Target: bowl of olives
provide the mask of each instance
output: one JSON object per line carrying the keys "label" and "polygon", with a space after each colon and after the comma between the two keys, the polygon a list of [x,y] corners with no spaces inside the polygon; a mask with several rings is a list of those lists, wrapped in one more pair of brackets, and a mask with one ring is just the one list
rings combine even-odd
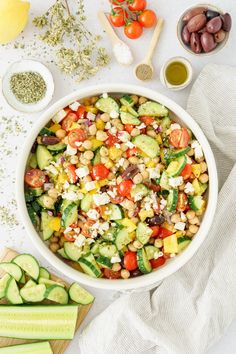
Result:
{"label": "bowl of olives", "polygon": [[215,53],[224,47],[228,39],[232,24],[232,20],[229,13],[224,13],[223,11],[212,5],[200,4],[187,9],[181,16],[178,22],[177,31],[178,39],[184,48],[193,54],[200,55],[212,54]]}

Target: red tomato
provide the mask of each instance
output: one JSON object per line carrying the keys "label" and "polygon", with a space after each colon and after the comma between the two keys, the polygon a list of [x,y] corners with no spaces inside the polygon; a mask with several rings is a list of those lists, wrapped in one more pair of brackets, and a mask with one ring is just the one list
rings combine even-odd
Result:
{"label": "red tomato", "polygon": [[125,16],[127,19],[127,16],[124,10],[120,7],[114,7],[111,11],[111,13],[109,17],[110,21],[114,27],[120,27],[125,25]]}
{"label": "red tomato", "polygon": [[114,144],[119,143],[119,138],[118,140],[117,136],[113,135],[108,132],[107,131],[108,137],[108,138],[105,142],[105,144],[109,146],[110,147],[114,146]]}
{"label": "red tomato", "polygon": [[74,231],[70,231],[72,232],[64,233],[64,235],[63,235],[65,239],[69,242],[74,242],[75,241],[75,237],[73,236],[75,236],[75,232]]}
{"label": "red tomato", "polygon": [[190,139],[190,136],[187,129],[186,128],[182,128],[182,134],[180,139],[179,146],[180,148],[184,148],[187,147]]}
{"label": "red tomato", "polygon": [[63,119],[62,124],[62,129],[66,130],[67,132],[70,129],[72,124],[78,120],[78,118],[76,114],[72,112],[69,112],[65,118]]}
{"label": "red tomato", "polygon": [[179,147],[180,140],[182,133],[181,129],[174,129],[171,133],[169,137],[169,141],[171,145],[177,148]]}
{"label": "red tomato", "polygon": [[143,31],[141,24],[137,21],[133,21],[126,25],[124,29],[124,32],[127,37],[131,39],[136,39],[140,37],[142,35]]}
{"label": "red tomato", "polygon": [[138,151],[136,147],[132,148],[128,148],[126,152],[126,157],[128,158],[132,156],[137,155],[137,151]]}
{"label": "red tomato", "polygon": [[192,169],[192,165],[190,164],[186,164],[180,175],[181,176],[185,179],[184,180],[190,179],[189,178],[191,175]]}
{"label": "red tomato", "polygon": [[141,25],[146,28],[150,28],[154,26],[156,24],[157,20],[157,18],[155,12],[151,10],[146,9],[139,15],[138,20]]}
{"label": "red tomato", "polygon": [[125,197],[130,195],[131,190],[133,185],[133,182],[130,180],[125,180],[121,182],[117,187],[118,192],[120,195]]}
{"label": "red tomato", "polygon": [[68,135],[68,142],[70,146],[74,148],[78,148],[78,144],[76,143],[82,142],[86,140],[86,132],[84,130],[80,129],[74,129],[70,131]]}
{"label": "red tomato", "polygon": [[165,263],[166,259],[164,257],[160,257],[156,259],[151,259],[150,261],[152,268],[156,268],[161,266]]}
{"label": "red tomato", "polygon": [[157,237],[159,234],[159,228],[161,228],[157,225],[155,226],[150,226],[150,227],[153,231],[151,237]]}
{"label": "red tomato", "polygon": [[173,232],[165,228],[160,226],[159,231],[159,235],[157,235],[161,238],[164,238],[169,236],[173,234]]}
{"label": "red tomato", "polygon": [[101,180],[107,178],[110,172],[110,170],[105,167],[106,166],[102,164],[98,164],[92,167],[92,172],[91,174],[93,179],[96,180]]}
{"label": "red tomato", "polygon": [[42,171],[39,169],[30,169],[32,170],[28,170],[25,174],[25,178],[24,176],[25,183],[34,188],[38,188],[43,186],[43,185],[46,181],[46,176],[43,171]]}
{"label": "red tomato", "polygon": [[181,191],[178,195],[178,200],[176,209],[178,210],[176,211],[185,211],[188,201],[188,198],[186,194],[182,192]]}
{"label": "red tomato", "polygon": [[[111,203],[115,204],[119,204],[123,202],[124,198],[123,196],[116,194],[114,197],[110,195],[109,195]],[[110,186],[109,189],[111,191],[115,191],[117,194],[117,187],[115,186]]]}
{"label": "red tomato", "polygon": [[77,110],[76,114],[78,118],[79,119],[84,118],[86,111],[86,107],[82,105],[80,105]]}
{"label": "red tomato", "polygon": [[134,125],[129,124],[125,124],[125,130],[130,134],[132,131],[134,127]]}
{"label": "red tomato", "polygon": [[104,268],[103,271],[104,277],[106,277],[108,279],[117,279],[121,278],[121,271],[114,271],[110,269],[106,268]]}
{"label": "red tomato", "polygon": [[154,122],[154,118],[150,116],[141,116],[140,119],[144,124],[145,122],[145,125],[150,125]]}
{"label": "red tomato", "polygon": [[75,165],[72,164],[67,167],[68,172],[67,173],[69,178],[69,182],[71,183],[75,183],[77,182],[79,177],[77,175],[75,171],[76,169]]}
{"label": "red tomato", "polygon": [[136,269],[137,269],[138,265],[137,260],[137,256],[136,252],[133,252],[129,251],[125,253],[124,258],[124,266],[127,270],[132,271]]}
{"label": "red tomato", "polygon": [[143,11],[146,7],[146,0],[132,0],[134,1],[130,4],[128,8],[130,9],[128,10],[135,11]]}
{"label": "red tomato", "polygon": [[86,237],[90,238],[91,237],[90,230],[91,226],[96,222],[94,220],[88,219],[83,225],[81,232],[81,234],[82,234]]}

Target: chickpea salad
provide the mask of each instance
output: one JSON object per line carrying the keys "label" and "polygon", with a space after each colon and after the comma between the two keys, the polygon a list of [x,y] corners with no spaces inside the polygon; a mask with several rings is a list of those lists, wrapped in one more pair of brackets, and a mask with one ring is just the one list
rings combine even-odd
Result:
{"label": "chickpea salad", "polygon": [[190,130],[171,119],[168,109],[157,102],[151,101],[144,97],[126,94],[122,96],[109,95],[105,93],[99,97],[90,97],[71,104],[58,112],[40,132],[31,150],[25,174],[25,198],[29,215],[36,230],[54,253],[74,267],[93,277],[102,277],[110,279],[128,278],[146,274],[163,265],[167,259],[175,257],[187,247],[198,230],[206,207],[208,182],[207,166],[201,146]]}

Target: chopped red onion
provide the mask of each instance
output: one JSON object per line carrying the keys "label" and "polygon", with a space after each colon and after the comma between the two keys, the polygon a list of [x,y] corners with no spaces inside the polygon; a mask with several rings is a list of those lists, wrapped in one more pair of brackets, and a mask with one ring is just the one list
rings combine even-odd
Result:
{"label": "chopped red onion", "polygon": [[94,123],[88,119],[84,120],[84,122],[85,126],[89,126],[88,127],[92,125]]}
{"label": "chopped red onion", "polygon": [[49,216],[53,216],[53,212],[49,210],[47,212]]}

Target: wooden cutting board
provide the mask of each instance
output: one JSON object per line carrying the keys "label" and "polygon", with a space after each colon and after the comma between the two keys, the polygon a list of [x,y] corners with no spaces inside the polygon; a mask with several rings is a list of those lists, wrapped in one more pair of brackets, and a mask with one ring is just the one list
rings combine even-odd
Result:
{"label": "wooden cutting board", "polygon": [[[64,353],[66,349],[70,342],[70,340],[51,340],[50,343],[52,349],[54,354],[60,354]],[[33,340],[27,340],[15,339],[0,337],[0,347],[4,347],[12,345],[22,344],[36,342],[38,341]],[[92,304],[84,306],[79,306],[78,309],[78,315],[76,327],[76,331],[79,327],[83,320],[86,316],[92,305]],[[11,249],[7,248],[6,247],[0,256],[0,262],[8,262],[12,260],[18,253],[15,251]],[[61,278],[59,278],[52,274],[51,276],[52,280],[58,281],[68,286],[68,283],[64,282]],[[0,304],[5,304],[8,302],[4,299],[2,299],[1,301],[0,299]],[[0,270],[0,276],[1,278],[4,273],[4,272]]]}

